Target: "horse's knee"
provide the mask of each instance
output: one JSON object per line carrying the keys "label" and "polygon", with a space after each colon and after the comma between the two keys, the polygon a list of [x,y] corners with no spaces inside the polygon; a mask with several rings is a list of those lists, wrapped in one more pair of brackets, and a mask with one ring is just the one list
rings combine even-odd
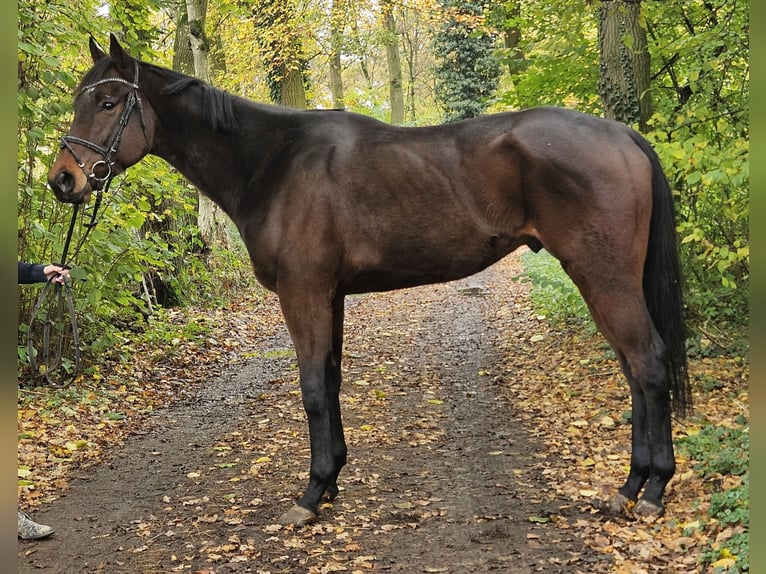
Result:
{"label": "horse's knee", "polygon": [[304,409],[310,420],[314,416],[318,416],[328,411],[328,403],[326,393],[315,384],[307,384],[301,383],[301,398]]}

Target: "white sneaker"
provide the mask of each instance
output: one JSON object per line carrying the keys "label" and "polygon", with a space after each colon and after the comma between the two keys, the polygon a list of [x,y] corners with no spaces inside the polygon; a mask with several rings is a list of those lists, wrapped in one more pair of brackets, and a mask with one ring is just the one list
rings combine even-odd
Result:
{"label": "white sneaker", "polygon": [[18,511],[18,537],[25,540],[46,538],[47,537],[54,533],[54,529],[49,526],[36,523],[25,513]]}

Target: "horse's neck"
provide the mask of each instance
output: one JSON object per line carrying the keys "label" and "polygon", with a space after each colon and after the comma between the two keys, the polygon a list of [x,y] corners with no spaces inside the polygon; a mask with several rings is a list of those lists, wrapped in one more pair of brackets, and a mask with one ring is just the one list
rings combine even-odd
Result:
{"label": "horse's neck", "polygon": [[279,109],[250,103],[238,98],[234,103],[234,112],[240,127],[234,132],[224,131],[216,127],[203,111],[202,95],[197,102],[188,99],[183,106],[175,105],[170,96],[162,105],[161,109],[157,110],[161,125],[153,153],[163,158],[176,168],[206,195],[220,205],[231,216],[239,204],[243,193],[253,193],[252,184],[258,172],[266,170],[266,165],[275,155],[275,150],[281,147],[280,138],[285,135],[285,119]]}

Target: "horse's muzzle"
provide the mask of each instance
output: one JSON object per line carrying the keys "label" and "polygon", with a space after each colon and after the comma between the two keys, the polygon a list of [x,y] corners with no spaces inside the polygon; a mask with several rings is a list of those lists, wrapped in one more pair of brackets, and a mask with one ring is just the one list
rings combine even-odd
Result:
{"label": "horse's muzzle", "polygon": [[86,183],[84,187],[76,191],[77,179],[72,173],[65,169],[62,169],[57,172],[50,172],[48,179],[48,183],[59,201],[66,203],[78,204],[86,202],[90,196],[91,188],[90,184]]}

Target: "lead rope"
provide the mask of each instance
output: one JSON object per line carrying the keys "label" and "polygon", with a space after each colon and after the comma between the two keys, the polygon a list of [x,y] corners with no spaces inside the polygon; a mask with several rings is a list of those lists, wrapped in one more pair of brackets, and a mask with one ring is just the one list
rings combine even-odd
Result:
{"label": "lead rope", "polygon": [[[70,377],[74,377],[79,371],[81,364],[78,327],[73,296],[69,278],[64,275],[64,283],[54,282],[55,276],[48,280],[44,286],[30,316],[27,335],[27,347],[29,362],[35,373],[45,378],[49,384],[56,384],[51,375],[62,366],[65,344],[67,338],[65,317],[68,315],[71,332],[71,347],[74,351],[74,359],[71,365]],[[102,196],[102,190],[98,189],[96,193],[93,209],[89,219],[83,223],[85,231],[76,246],[70,261],[67,259],[79,212],[80,204],[75,204],[64,245],[61,261],[58,265],[66,269],[70,268],[69,262],[75,259],[91,230],[95,227]],[[103,191],[108,191],[112,179],[106,181]],[[34,346],[36,341],[41,345],[39,349]],[[81,218],[86,219],[84,210]]]}
{"label": "lead rope", "polygon": [[[75,357],[72,372],[73,377],[80,369],[79,338],[71,287],[65,276],[62,284],[50,278],[46,283],[34,308],[28,325],[27,342],[28,355],[31,366],[51,384],[55,384],[50,374],[61,366],[65,335],[63,325],[65,313],[69,313]],[[75,248],[72,260],[76,257],[86,238],[97,222],[97,215],[103,193],[107,192],[114,177],[112,170],[112,154],[116,153],[124,131],[128,124],[134,107],[138,109],[145,142],[148,144],[142,104],[138,91],[139,65],[136,60],[133,82],[120,78],[104,78],[84,87],[84,92],[105,83],[114,82],[125,84],[133,89],[128,95],[116,129],[108,146],[104,147],[84,139],[66,135],[62,137],[61,146],[69,151],[90,182],[96,196],[90,221],[84,224],[86,230]],[[102,159],[94,163],[89,174],[71,144],[81,145],[102,155]],[[69,268],[67,257],[79,210],[79,203],[75,205],[59,266]],[[42,348],[38,351],[34,345],[36,328],[41,328]],[[95,174],[95,166],[106,168],[106,174],[101,177]]]}

